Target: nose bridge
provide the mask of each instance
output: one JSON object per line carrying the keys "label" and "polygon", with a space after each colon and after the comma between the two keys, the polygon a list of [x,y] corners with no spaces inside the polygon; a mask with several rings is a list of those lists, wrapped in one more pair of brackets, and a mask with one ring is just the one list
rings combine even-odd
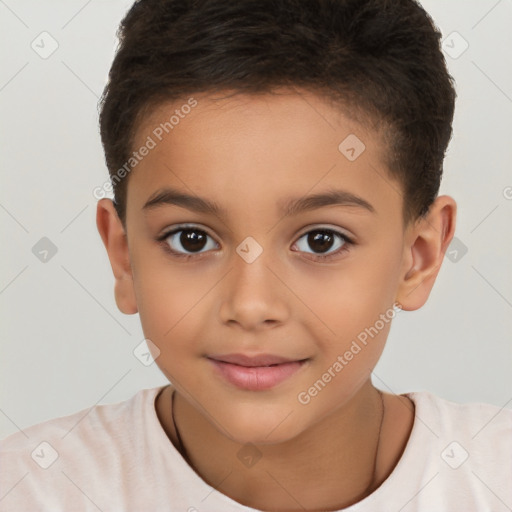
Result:
{"label": "nose bridge", "polygon": [[284,288],[274,274],[276,260],[270,249],[266,249],[252,237],[247,237],[237,246],[232,258],[231,271],[227,277],[226,288],[220,310],[222,322],[235,322],[247,328],[251,328],[270,323],[283,322],[287,315],[287,308]]}

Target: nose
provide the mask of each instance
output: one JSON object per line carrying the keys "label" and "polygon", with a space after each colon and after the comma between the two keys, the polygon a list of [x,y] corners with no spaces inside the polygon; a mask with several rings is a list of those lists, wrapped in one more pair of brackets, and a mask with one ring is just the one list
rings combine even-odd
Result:
{"label": "nose", "polygon": [[226,325],[237,326],[245,330],[259,330],[273,328],[286,322],[289,316],[289,298],[287,294],[287,288],[279,277],[279,270],[268,258],[269,251],[264,250],[254,261],[249,262],[235,253],[233,259],[233,267],[226,277],[223,284],[223,290],[219,313],[221,321]]}

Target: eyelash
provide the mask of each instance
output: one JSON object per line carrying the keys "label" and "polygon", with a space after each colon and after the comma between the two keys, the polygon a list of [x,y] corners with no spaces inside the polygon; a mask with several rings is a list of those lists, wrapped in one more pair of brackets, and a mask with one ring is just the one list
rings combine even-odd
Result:
{"label": "eyelash", "polygon": [[[313,261],[322,262],[330,261],[332,259],[344,253],[349,250],[349,247],[355,245],[355,242],[346,235],[340,232],[330,228],[323,228],[319,227],[305,232],[300,235],[297,241],[309,234],[313,232],[324,232],[339,237],[344,242],[341,248],[337,249],[336,251],[325,256],[321,256],[320,254],[308,253]],[[161,243],[166,251],[174,257],[181,258],[186,261],[192,258],[200,257],[208,251],[201,253],[184,254],[174,250],[170,247],[166,240],[171,236],[182,231],[197,231],[203,233],[209,237],[212,238],[205,230],[193,225],[182,225],[168,231],[157,237],[156,241]]]}

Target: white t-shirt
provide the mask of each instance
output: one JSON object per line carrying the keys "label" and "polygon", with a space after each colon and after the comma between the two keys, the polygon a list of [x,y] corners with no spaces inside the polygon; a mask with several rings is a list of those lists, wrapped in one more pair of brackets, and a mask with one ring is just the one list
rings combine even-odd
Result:
{"label": "white t-shirt", "polygon": [[[240,504],[215,490],[199,477],[170,442],[157,417],[154,404],[160,387],[140,391],[130,399],[116,404],[98,405],[74,414],[40,423],[10,436],[0,442],[0,512],[46,511],[57,512],[87,511],[247,512],[256,510]],[[485,404],[455,404],[425,392],[414,392],[405,394],[416,404],[416,415],[408,443],[395,469],[377,490],[361,501],[343,510],[347,512],[454,512],[499,512],[512,510],[512,411]],[[258,471],[256,464],[251,470]]]}

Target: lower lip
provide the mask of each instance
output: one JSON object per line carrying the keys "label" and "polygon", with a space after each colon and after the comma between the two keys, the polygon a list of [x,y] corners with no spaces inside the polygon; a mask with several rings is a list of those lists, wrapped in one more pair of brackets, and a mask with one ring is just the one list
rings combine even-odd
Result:
{"label": "lower lip", "polygon": [[303,366],[306,361],[297,361],[280,364],[274,366],[252,367],[247,367],[211,359],[210,360],[220,373],[228,382],[241,389],[253,391],[259,391],[271,389],[292,376]]}

